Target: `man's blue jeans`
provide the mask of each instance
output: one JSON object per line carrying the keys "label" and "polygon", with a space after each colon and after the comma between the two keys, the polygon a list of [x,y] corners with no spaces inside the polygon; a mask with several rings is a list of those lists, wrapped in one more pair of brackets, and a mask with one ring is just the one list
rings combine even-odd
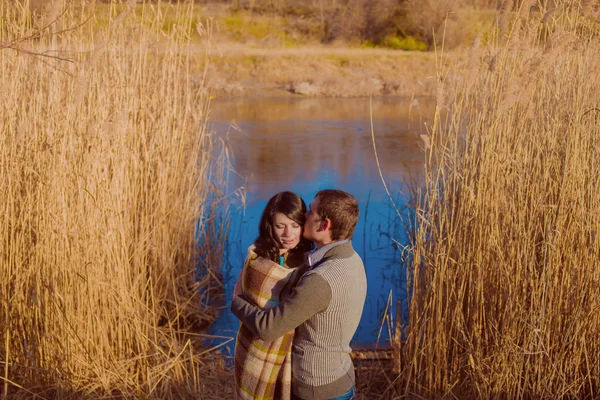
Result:
{"label": "man's blue jeans", "polygon": [[356,392],[356,388],[354,385],[353,387],[349,389],[346,393],[334,398],[328,400],[353,400],[355,397]]}

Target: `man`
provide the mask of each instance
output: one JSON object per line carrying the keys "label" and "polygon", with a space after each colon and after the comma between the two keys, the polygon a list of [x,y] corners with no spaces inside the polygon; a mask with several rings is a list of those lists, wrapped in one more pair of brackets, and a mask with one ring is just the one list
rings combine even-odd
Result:
{"label": "man", "polygon": [[308,257],[309,268],[289,295],[277,307],[264,311],[252,305],[240,296],[234,296],[231,309],[244,325],[263,340],[269,342],[294,329],[295,333],[292,352],[292,398],[308,400],[333,399],[353,399],[355,391],[355,377],[349,344],[358,326],[364,305],[367,284],[363,262],[352,246],[351,240],[359,215],[357,200],[351,194],[338,190],[323,190],[317,193],[307,212],[303,236],[315,243],[316,248]]}

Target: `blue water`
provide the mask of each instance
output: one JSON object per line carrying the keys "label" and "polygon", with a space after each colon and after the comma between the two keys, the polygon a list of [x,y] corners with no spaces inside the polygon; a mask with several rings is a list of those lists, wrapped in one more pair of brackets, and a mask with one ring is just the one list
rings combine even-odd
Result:
{"label": "blue water", "polygon": [[[424,156],[419,142],[425,119],[422,105],[406,99],[373,100],[375,139],[381,171],[389,190],[387,195],[377,165],[371,135],[368,99],[239,99],[213,102],[209,129],[225,140],[233,154],[232,167],[235,173],[230,175],[230,190],[240,189],[244,195],[231,205],[231,220],[223,269],[226,303],[210,333],[226,338],[235,336],[240,322],[228,311],[232,291],[243,263],[247,247],[256,239],[258,221],[268,199],[278,191],[290,190],[300,194],[308,205],[319,190],[328,188],[343,189],[358,198],[361,215],[354,234],[353,245],[364,261],[368,280],[367,297],[359,328],[353,342],[387,341],[394,334],[396,317],[406,318],[406,276],[402,264],[403,248],[408,242],[404,220],[408,211],[409,186],[417,184],[421,179]],[[233,353],[233,341],[222,350],[226,353]]]}

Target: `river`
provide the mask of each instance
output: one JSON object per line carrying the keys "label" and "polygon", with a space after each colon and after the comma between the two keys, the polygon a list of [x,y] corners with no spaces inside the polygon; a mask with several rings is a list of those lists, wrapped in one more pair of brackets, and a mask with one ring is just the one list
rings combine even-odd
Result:
{"label": "river", "polygon": [[[232,210],[223,271],[227,306],[247,249],[257,235],[257,225],[266,202],[276,192],[290,190],[300,194],[308,205],[318,190],[328,188],[343,189],[358,198],[361,215],[354,234],[353,245],[364,261],[368,280],[367,298],[359,328],[353,342],[387,341],[394,330],[393,325],[397,315],[397,305],[401,304],[401,318],[406,318],[406,278],[401,261],[403,247],[408,241],[404,222],[409,206],[409,188],[417,186],[422,181],[424,158],[420,135],[426,132],[427,118],[433,115],[434,101],[426,99],[386,98],[373,99],[373,122],[376,153],[372,140],[369,99],[319,98],[240,98],[212,101],[209,129],[225,141],[233,154],[229,186],[233,190],[241,187],[243,193]],[[240,324],[226,306],[210,332],[223,337],[234,337]],[[224,351],[233,354],[232,341]],[[381,324],[384,315],[389,315],[387,322]],[[390,195],[386,192],[381,176],[387,185]]]}

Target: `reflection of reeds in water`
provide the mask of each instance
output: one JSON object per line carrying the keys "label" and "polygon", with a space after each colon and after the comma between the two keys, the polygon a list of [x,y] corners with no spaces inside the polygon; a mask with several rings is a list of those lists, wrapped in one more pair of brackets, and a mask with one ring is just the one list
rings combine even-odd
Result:
{"label": "reflection of reeds in water", "polygon": [[[197,393],[206,380],[202,375],[202,355],[193,334],[213,320],[214,312],[201,301],[202,289],[215,284],[212,269],[220,265],[224,228],[215,217],[219,187],[209,181],[219,182],[219,164],[209,157],[213,141],[204,128],[208,102],[200,87],[194,87],[188,74],[190,61],[185,52],[187,7],[177,8],[177,26],[184,28],[163,35],[161,16],[150,6],[126,6],[126,11],[104,26],[91,23],[72,31],[62,31],[84,20],[94,10],[85,5],[55,14],[58,35],[19,45],[42,54],[54,43],[51,54],[75,58],[73,63],[1,49],[0,148],[0,371],[4,394],[37,392],[42,398],[64,398],[76,392],[86,397],[120,395],[135,397],[179,398]],[[1,39],[6,42],[28,34],[32,24],[16,3],[1,1]],[[198,258],[205,273],[202,281],[196,279]],[[142,12],[148,23],[142,26],[133,22]]]}
{"label": "reflection of reeds in water", "polygon": [[411,298],[409,321],[405,328],[406,340],[398,343],[399,393],[419,393],[427,397],[450,396],[486,398],[597,397],[600,393],[600,244],[597,236],[600,229],[600,110],[600,83],[597,78],[600,59],[596,6],[586,15],[578,1],[566,1],[547,19],[544,11],[529,14],[529,9],[511,15],[508,40],[503,36],[477,51],[477,64],[458,68],[445,81],[449,111],[447,119],[437,118],[431,130],[425,188],[418,195],[410,272]]}

